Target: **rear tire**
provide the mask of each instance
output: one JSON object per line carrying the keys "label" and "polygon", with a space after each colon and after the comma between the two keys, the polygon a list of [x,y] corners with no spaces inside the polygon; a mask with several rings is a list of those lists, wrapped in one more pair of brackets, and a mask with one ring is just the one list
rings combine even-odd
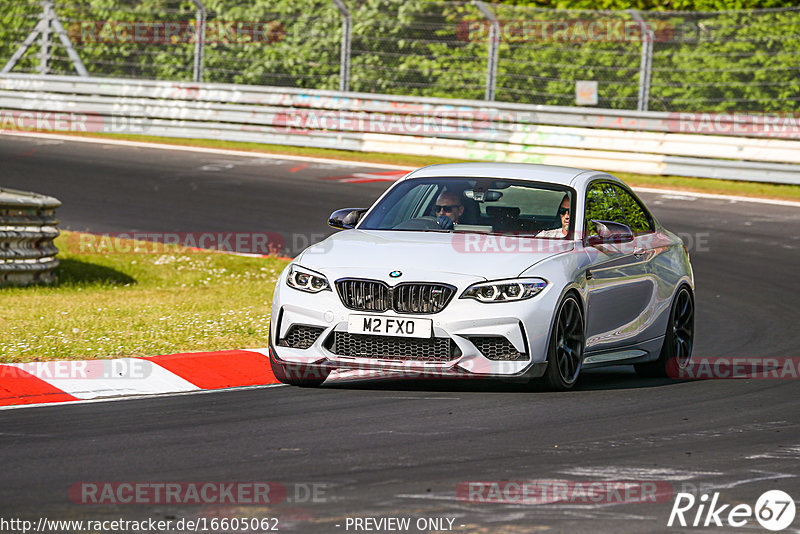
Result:
{"label": "rear tire", "polygon": [[548,347],[547,364],[544,380],[549,389],[556,391],[565,391],[571,389],[577,381],[582,366],[585,343],[585,337],[583,313],[576,297],[570,294],[563,299],[559,306]]}
{"label": "rear tire", "polygon": [[671,308],[669,320],[662,348],[658,360],[634,365],[636,372],[639,376],[648,378],[663,377],[679,378],[682,372],[690,363],[693,346],[694,324],[694,300],[691,290],[686,286],[682,286],[676,295]]}

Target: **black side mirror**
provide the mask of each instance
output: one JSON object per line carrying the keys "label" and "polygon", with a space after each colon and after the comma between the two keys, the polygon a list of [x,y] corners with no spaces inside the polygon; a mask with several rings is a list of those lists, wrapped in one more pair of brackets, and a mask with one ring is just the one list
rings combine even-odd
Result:
{"label": "black side mirror", "polygon": [[633,241],[634,238],[632,230],[625,224],[610,221],[594,220],[590,221],[595,224],[598,234],[587,237],[587,244],[591,246],[608,243],[625,243]]}
{"label": "black side mirror", "polygon": [[369,209],[365,208],[346,208],[335,211],[331,214],[328,221],[328,225],[334,228],[341,229],[352,229],[357,225],[363,215]]}

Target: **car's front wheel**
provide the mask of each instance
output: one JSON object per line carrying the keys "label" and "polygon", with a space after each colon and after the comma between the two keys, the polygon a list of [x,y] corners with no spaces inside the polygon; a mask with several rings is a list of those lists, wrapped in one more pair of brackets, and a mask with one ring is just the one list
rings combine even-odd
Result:
{"label": "car's front wheel", "polygon": [[547,366],[544,378],[549,388],[556,391],[564,391],[572,388],[577,380],[582,366],[585,343],[584,318],[580,305],[574,295],[569,294],[560,302],[548,347]]}
{"label": "car's front wheel", "polygon": [[694,301],[691,292],[687,286],[683,286],[677,293],[672,306],[663,345],[658,359],[654,361],[635,365],[635,369],[638,375],[644,377],[679,377],[681,373],[690,363],[693,346],[694,324]]}
{"label": "car's front wheel", "polygon": [[[286,384],[303,387],[314,387],[318,386],[324,382],[330,373],[330,370],[322,367],[280,362],[276,359],[270,344],[269,355],[269,359],[272,371],[278,381]],[[272,340],[270,331],[268,339]]]}
{"label": "car's front wheel", "polygon": [[316,387],[322,384],[328,376],[330,371],[321,367],[287,363],[287,364],[277,362],[271,355],[270,362],[273,373],[280,382],[291,385],[303,387]]}

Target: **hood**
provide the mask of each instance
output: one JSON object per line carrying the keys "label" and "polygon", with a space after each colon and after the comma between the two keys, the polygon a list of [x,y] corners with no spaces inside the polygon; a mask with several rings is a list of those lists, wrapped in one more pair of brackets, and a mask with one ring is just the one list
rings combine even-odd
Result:
{"label": "hood", "polygon": [[347,276],[367,276],[378,279],[389,280],[388,273],[397,270],[404,272],[402,278],[397,281],[438,279],[443,274],[455,275],[459,277],[492,279],[513,278],[535,264],[547,258],[572,250],[574,245],[571,241],[470,233],[358,230],[347,230],[332,235],[327,239],[308,248],[295,259],[297,263],[310,269]]}

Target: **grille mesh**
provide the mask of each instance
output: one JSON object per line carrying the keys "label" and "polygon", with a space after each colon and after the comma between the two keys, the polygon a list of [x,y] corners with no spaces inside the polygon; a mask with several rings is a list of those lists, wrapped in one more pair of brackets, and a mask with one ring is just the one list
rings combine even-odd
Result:
{"label": "grille mesh", "polygon": [[346,307],[353,310],[382,312],[391,309],[399,313],[431,314],[441,311],[449,302],[455,294],[455,287],[444,284],[421,282],[408,282],[399,284],[392,288],[383,282],[374,280],[346,279],[335,282],[341,300]]}
{"label": "grille mesh", "polygon": [[419,313],[423,314],[436,313],[442,310],[447,304],[452,297],[455,291],[451,286],[441,284],[429,283],[405,283],[397,285],[392,291],[392,302],[394,310],[399,313]]}
{"label": "grille mesh", "polygon": [[526,355],[517,351],[511,342],[504,337],[483,336],[481,337],[470,337],[468,338],[485,357],[490,360],[501,361],[513,361],[525,359]]}
{"label": "grille mesh", "polygon": [[462,353],[450,338],[405,338],[386,336],[379,336],[360,334],[352,334],[345,332],[335,332],[334,341],[329,350],[335,354],[343,356],[412,361],[445,362],[458,358]]}
{"label": "grille mesh", "polygon": [[283,341],[283,345],[293,348],[302,349],[307,349],[314,343],[324,330],[324,328],[301,325],[292,325],[286,335]]}
{"label": "grille mesh", "polygon": [[344,305],[348,308],[365,311],[385,311],[389,309],[390,305],[390,291],[387,285],[379,281],[363,280],[342,280],[336,282],[337,290]]}

